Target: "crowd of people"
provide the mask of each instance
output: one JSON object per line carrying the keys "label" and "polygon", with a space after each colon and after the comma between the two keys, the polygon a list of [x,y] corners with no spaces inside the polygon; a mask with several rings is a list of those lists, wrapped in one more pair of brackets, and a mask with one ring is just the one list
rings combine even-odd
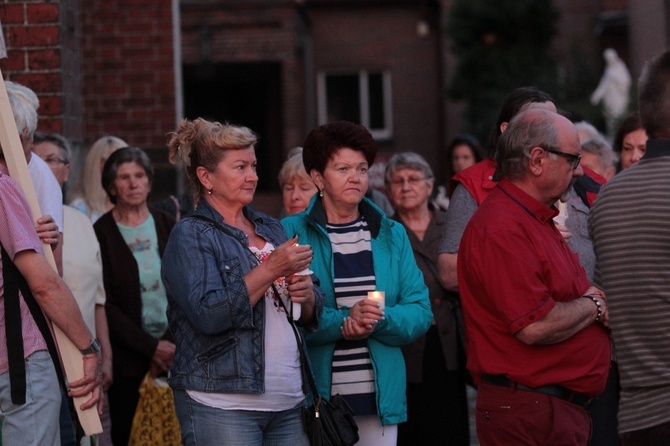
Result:
{"label": "crowd of people", "polygon": [[[446,154],[449,184],[438,185],[429,161],[413,151],[394,153],[386,163],[383,192],[369,188],[369,173],[379,145],[363,125],[337,120],[312,129],[301,147],[292,149],[278,176],[283,205],[282,215],[268,216],[252,207],[258,180],[253,129],[201,119],[183,120],[168,138],[169,161],[184,166],[193,199],[184,206],[174,197],[161,209],[174,209],[172,215],[149,205],[154,173],[148,154],[113,135],[102,136],[89,148],[80,180],[62,199],[70,174],[71,148],[64,136],[36,132],[39,101],[32,89],[5,82],[23,151],[43,214],[35,220],[0,151],[0,241],[2,245],[0,287],[0,414],[3,443],[78,445],[82,436],[71,416],[70,397],[84,397],[81,409],[97,408],[104,430],[94,441],[103,446],[128,444],[144,379],[165,377],[170,385],[183,445],[309,445],[302,412],[311,399],[300,357],[308,357],[318,393],[326,399],[339,394],[354,412],[360,445],[471,444],[466,386],[476,389],[475,425],[481,445],[670,445],[670,350],[668,346],[670,242],[665,229],[670,165],[670,51],[648,62],[639,82],[639,110],[621,120],[612,142],[587,122],[572,122],[550,95],[530,86],[513,90],[505,99],[484,150],[471,134],[455,136]],[[63,383],[50,329],[43,330],[44,315],[82,352],[83,378]],[[56,270],[45,261],[44,248],[54,252]],[[296,342],[293,323],[298,325],[303,342]]]}

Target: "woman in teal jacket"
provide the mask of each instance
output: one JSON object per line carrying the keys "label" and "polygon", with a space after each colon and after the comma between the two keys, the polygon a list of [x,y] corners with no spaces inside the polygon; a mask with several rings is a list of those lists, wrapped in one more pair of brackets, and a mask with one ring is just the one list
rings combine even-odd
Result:
{"label": "woman in teal jacket", "polygon": [[[338,393],[345,397],[355,412],[361,438],[358,445],[396,445],[397,424],[407,420],[405,364],[400,346],[410,343],[427,331],[433,318],[422,274],[416,265],[409,240],[402,225],[387,218],[382,211],[364,196],[368,186],[368,168],[373,162],[378,147],[365,127],[347,122],[334,122],[319,127],[310,132],[304,144],[303,163],[319,190],[305,212],[281,220],[289,236],[298,235],[299,243],[311,245],[314,254],[311,268],[321,281],[321,286],[326,295],[319,330],[306,335],[309,353],[319,392],[326,397]],[[383,304],[367,297],[374,290],[386,292]]]}

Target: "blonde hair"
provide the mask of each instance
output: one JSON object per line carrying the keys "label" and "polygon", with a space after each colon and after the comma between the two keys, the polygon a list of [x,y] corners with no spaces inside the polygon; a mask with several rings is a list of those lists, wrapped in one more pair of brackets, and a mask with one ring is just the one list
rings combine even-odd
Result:
{"label": "blonde hair", "polygon": [[170,138],[168,143],[169,153],[168,159],[173,165],[181,162],[185,165],[187,177],[191,188],[196,197],[202,196],[205,191],[197,176],[196,171],[198,167],[203,167],[213,173],[226,151],[246,149],[256,144],[258,137],[253,131],[246,127],[216,122],[208,121],[202,118],[198,118],[192,121],[185,119],[180,122],[176,132],[169,134]]}
{"label": "blonde hair", "polygon": [[280,188],[295,178],[303,177],[311,181],[311,177],[307,173],[304,167],[302,153],[302,147],[295,147],[289,151],[289,156],[282,166],[279,172],[278,177]]}
{"label": "blonde hair", "polygon": [[83,199],[87,206],[89,214],[94,213],[103,214],[107,212],[111,204],[106,192],[103,188],[101,182],[102,174],[101,170],[105,160],[115,151],[128,145],[125,141],[118,137],[110,135],[106,135],[95,141],[91,146],[85,159],[83,172],[76,186],[73,190],[70,197],[70,201],[77,198]]}

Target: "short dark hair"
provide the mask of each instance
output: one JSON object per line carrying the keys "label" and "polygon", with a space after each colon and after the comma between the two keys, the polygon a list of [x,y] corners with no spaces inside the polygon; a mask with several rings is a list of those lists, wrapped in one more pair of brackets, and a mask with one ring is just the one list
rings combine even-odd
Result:
{"label": "short dark hair", "polygon": [[471,134],[466,133],[462,134],[459,134],[454,137],[447,148],[447,160],[450,164],[454,148],[460,145],[467,145],[471,150],[474,158],[476,162],[482,161],[484,158],[484,152],[481,145],[476,137]]}
{"label": "short dark hair", "polygon": [[639,112],[633,112],[626,116],[620,124],[617,131],[613,141],[613,147],[614,151],[620,153],[623,147],[623,140],[627,134],[628,134],[639,129],[643,129],[642,121],[641,121]]}
{"label": "short dark hair", "polygon": [[520,87],[510,93],[503,102],[494,128],[492,128],[486,146],[487,155],[490,159],[495,157],[496,149],[499,140],[502,133],[500,129],[501,124],[505,122],[510,122],[512,118],[516,115],[529,103],[536,103],[553,102],[552,96],[534,87]]}
{"label": "short dark hair", "polygon": [[111,154],[104,164],[101,181],[103,187],[112,203],[116,205],[116,196],[112,195],[110,192],[118,173],[119,166],[125,163],[134,162],[141,166],[144,170],[150,183],[153,183],[154,172],[150,158],[142,149],[132,146],[128,146],[117,150]]}
{"label": "short dark hair", "polygon": [[368,130],[364,126],[345,121],[336,121],[319,126],[312,130],[307,136],[303,145],[303,162],[308,175],[313,169],[323,173],[328,162],[339,149],[346,148],[362,152],[370,166],[374,163],[378,148],[377,144]]}
{"label": "short dark hair", "polygon": [[649,138],[670,138],[670,51],[665,51],[660,55],[653,59],[645,65],[638,86],[638,100],[640,117],[643,125]]}

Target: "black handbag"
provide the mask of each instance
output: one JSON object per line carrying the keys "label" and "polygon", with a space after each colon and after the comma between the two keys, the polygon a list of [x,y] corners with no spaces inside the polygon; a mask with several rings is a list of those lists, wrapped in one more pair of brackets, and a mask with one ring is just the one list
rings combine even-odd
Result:
{"label": "black handbag", "polygon": [[353,411],[343,397],[338,394],[331,396],[330,400],[323,399],[317,390],[309,362],[305,355],[303,340],[290,314],[287,310],[273,283],[272,287],[281,307],[284,309],[297,341],[301,364],[308,383],[309,389],[313,398],[313,404],[308,407],[303,408],[304,429],[312,446],[352,446],[359,440],[358,427],[353,417]]}

